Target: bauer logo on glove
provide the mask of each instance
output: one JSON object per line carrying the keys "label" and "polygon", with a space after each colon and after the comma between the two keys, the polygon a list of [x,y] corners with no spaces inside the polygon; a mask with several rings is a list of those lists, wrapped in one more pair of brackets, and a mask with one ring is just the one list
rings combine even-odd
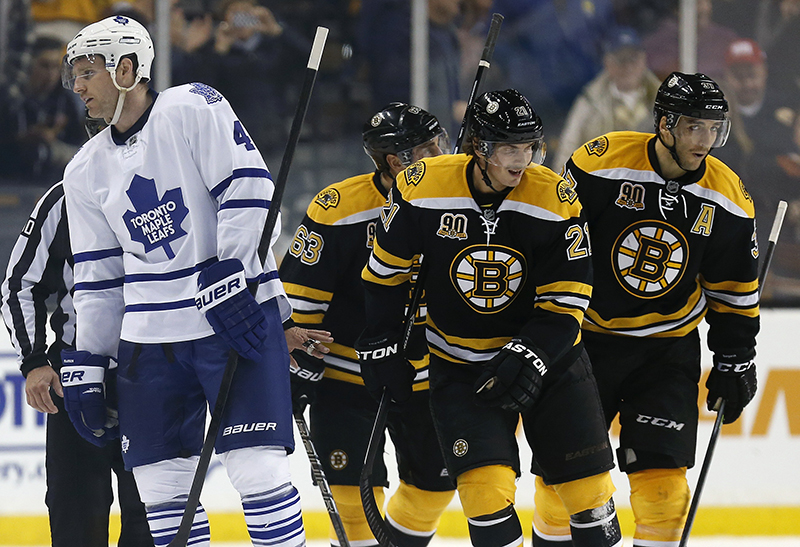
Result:
{"label": "bauer logo on glove", "polygon": [[195,298],[195,302],[197,309],[204,313],[208,310],[227,300],[243,290],[247,288],[243,269],[232,275],[213,284],[207,287],[202,288]]}

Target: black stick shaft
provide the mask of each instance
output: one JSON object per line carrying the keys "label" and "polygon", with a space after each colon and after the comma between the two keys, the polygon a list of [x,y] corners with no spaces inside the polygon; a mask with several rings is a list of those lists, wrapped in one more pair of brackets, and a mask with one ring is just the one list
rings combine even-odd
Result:
{"label": "black stick shaft", "polygon": [[337,508],[335,501],[321,463],[312,441],[309,429],[302,413],[294,414],[294,418],[311,466],[313,482],[318,486],[321,492],[325,506],[330,518],[341,547],[351,547],[346,534],[342,520]]}
{"label": "black stick shaft", "polygon": [[[720,404],[715,422],[693,497],[690,506],[680,542],[678,547],[685,547],[699,506],[699,502],[719,435],[721,431],[726,401],[723,399]],[[765,282],[787,209],[787,202],[780,200],[769,237],[768,249],[761,267],[758,290],[760,296]]]}
{"label": "black stick shaft", "polygon": [[[310,98],[325,41],[327,37],[328,28],[318,27],[311,53],[304,83],[289,138],[280,168],[268,214],[258,247],[258,255],[262,264],[267,256],[289,170]],[[229,353],[207,433],[205,438],[184,511],[178,531],[167,547],[185,547],[188,542],[195,514],[198,506],[201,493],[235,372],[238,365],[238,354],[233,349]]]}
{"label": "black stick shaft", "polygon": [[468,101],[468,105],[460,127],[454,147],[453,154],[458,153],[464,138],[469,116],[469,111],[477,96],[478,89],[484,73],[490,66],[497,40],[504,17],[498,13],[493,13],[489,31],[478,67]]}

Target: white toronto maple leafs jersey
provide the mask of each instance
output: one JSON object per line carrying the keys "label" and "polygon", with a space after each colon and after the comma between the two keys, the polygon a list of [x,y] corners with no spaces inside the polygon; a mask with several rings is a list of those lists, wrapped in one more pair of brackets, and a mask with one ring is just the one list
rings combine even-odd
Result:
{"label": "white toronto maple leafs jersey", "polygon": [[[292,313],[279,279],[271,249],[264,265],[259,262],[257,250],[273,193],[273,182],[264,161],[226,99],[213,88],[195,83],[169,89],[157,95],[153,105],[128,132],[121,134],[108,128],[86,143],[67,167],[64,178],[71,243],[75,261],[75,306],[78,319],[76,348],[97,354],[115,356],[119,339],[141,343],[162,343],[198,339],[214,333],[194,302],[199,271],[219,259],[236,258],[242,261],[248,283],[259,282],[258,302],[277,297],[284,320]],[[280,220],[272,232],[272,245],[280,232]]]}

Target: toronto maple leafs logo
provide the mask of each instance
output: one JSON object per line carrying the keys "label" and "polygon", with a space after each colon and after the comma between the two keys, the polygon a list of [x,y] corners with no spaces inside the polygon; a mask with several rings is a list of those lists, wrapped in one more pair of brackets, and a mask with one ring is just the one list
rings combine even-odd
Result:
{"label": "toronto maple leafs logo", "polygon": [[135,175],[126,193],[134,207],[134,211],[127,210],[123,217],[132,239],[143,244],[146,254],[158,247],[162,247],[168,258],[173,259],[175,255],[171,247],[171,243],[187,234],[180,226],[189,211],[185,206],[180,188],[165,191],[163,197],[159,199],[154,180]]}
{"label": "toronto maple leafs logo", "polygon": [[191,88],[188,92],[199,95],[205,99],[208,105],[221,101],[223,97],[217,90],[205,84],[195,82],[190,84]]}

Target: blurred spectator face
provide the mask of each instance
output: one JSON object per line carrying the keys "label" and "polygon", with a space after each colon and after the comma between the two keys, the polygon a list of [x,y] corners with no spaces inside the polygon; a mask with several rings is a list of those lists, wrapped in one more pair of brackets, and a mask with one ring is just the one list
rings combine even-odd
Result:
{"label": "blurred spectator face", "polygon": [[782,0],[780,4],[780,9],[781,15],[784,19],[788,19],[800,15],[800,0]]}
{"label": "blurred spectator face", "polygon": [[614,53],[609,53],[604,56],[604,66],[618,89],[623,92],[631,91],[637,89],[641,84],[642,80],[647,68],[646,57],[646,53],[641,50],[627,47],[621,49]]}
{"label": "blurred spectator face", "polygon": [[768,72],[766,64],[766,57],[755,41],[747,39],[742,39],[731,42],[726,55],[726,78],[730,89],[734,95],[739,105],[744,107],[759,104],[765,95]]}
{"label": "blurred spectator face", "polygon": [[640,86],[647,68],[646,54],[642,46],[638,35],[634,29],[623,27],[615,31],[605,40],[603,45],[604,55],[603,59],[604,67],[619,91],[626,92],[635,90]]}
{"label": "blurred spectator face", "polygon": [[711,22],[712,12],[713,11],[712,0],[697,0],[697,16],[698,26],[702,28],[707,26]]}
{"label": "blurred spectator face", "polygon": [[51,91],[60,85],[62,59],[63,53],[61,49],[51,49],[42,51],[36,55],[31,64],[29,80],[29,92],[40,96],[49,94]]}
{"label": "blurred spectator face", "polygon": [[259,17],[253,11],[254,6],[251,2],[245,1],[237,1],[231,3],[228,7],[225,14],[225,19],[237,40],[244,41],[250,38],[257,30],[260,25]]}
{"label": "blurred spectator face", "polygon": [[433,21],[440,24],[445,24],[451,22],[460,12],[461,0],[429,0],[429,18]]}

